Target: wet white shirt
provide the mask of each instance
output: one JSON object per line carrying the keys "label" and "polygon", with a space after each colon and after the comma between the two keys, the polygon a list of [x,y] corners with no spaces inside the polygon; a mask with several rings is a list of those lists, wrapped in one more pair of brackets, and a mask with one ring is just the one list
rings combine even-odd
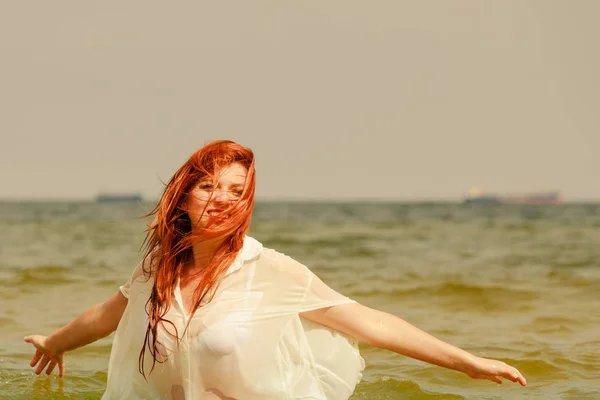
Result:
{"label": "wet white shirt", "polygon": [[145,358],[146,381],[139,371],[139,355],[143,345],[148,319],[145,307],[153,285],[153,280],[144,278],[139,265],[121,291],[129,300],[115,335],[109,363],[107,388],[102,400],[131,399],[157,399],[188,400],[195,399],[264,400],[294,399],[337,400],[348,399],[361,378],[364,363],[354,339],[299,317],[299,313],[354,302],[327,286],[307,268],[289,257],[270,249],[265,248],[256,240],[246,236],[243,248],[221,281],[212,301],[200,307],[191,318],[189,329],[183,334],[188,318],[184,310],[179,284],[175,289],[175,300],[165,318],[173,323],[182,337],[178,347],[176,341],[165,329],[174,330],[168,325],[160,327],[158,333],[161,350],[167,357],[156,363],[151,374],[152,357],[146,349]]}

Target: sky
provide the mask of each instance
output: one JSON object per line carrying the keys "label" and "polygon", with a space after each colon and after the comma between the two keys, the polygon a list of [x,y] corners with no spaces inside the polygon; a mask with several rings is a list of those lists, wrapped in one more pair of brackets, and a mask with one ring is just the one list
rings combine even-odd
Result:
{"label": "sky", "polygon": [[101,192],[137,192],[154,199],[162,189],[162,185],[195,150],[213,139],[231,139],[253,149],[257,162],[257,195],[258,199],[377,200],[460,200],[473,185],[490,192],[513,193],[559,189],[566,200],[600,200],[600,33],[598,1],[508,0],[313,1],[303,2],[257,0],[246,2],[105,0],[101,2],[24,0],[0,2],[0,199],[87,199]]}

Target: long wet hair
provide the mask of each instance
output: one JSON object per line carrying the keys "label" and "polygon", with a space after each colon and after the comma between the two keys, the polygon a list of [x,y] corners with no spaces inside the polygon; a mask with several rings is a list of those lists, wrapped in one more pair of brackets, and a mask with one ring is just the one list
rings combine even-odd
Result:
{"label": "long wet hair", "polygon": [[[149,319],[144,342],[139,358],[139,371],[145,378],[144,363],[146,348],[153,358],[151,373],[157,361],[164,362],[166,355],[160,352],[157,332],[160,324],[169,324],[175,331],[173,335],[179,343],[180,338],[174,324],[165,318],[174,298],[174,290],[186,264],[193,260],[192,246],[197,240],[221,238],[222,243],[209,263],[197,275],[199,282],[194,292],[192,314],[205,299],[211,300],[218,283],[243,246],[243,241],[249,227],[254,204],[255,181],[254,156],[251,150],[231,141],[222,140],[209,143],[199,149],[183,164],[166,185],[158,204],[147,216],[154,216],[154,221],[149,225],[144,243],[144,257],[143,270],[146,277],[154,280],[150,297],[146,304],[146,310]],[[243,191],[239,199],[226,211],[229,216],[218,224],[208,225],[199,232],[192,233],[192,223],[185,208],[187,196],[200,181],[207,178],[217,181],[219,169],[237,162],[246,168],[247,174]]]}

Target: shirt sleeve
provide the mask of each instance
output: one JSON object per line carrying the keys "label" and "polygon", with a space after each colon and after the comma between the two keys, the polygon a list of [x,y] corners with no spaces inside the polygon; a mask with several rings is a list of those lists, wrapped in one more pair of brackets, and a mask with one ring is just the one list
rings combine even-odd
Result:
{"label": "shirt sleeve", "polygon": [[336,291],[323,282],[321,279],[308,268],[304,266],[306,277],[306,289],[299,312],[304,312],[337,305],[355,303],[355,301],[344,295]]}
{"label": "shirt sleeve", "polygon": [[119,289],[125,298],[129,299],[132,285],[135,280],[144,275],[144,269],[143,271],[144,263],[143,259],[136,267],[129,278],[124,284],[119,287]]}
{"label": "shirt sleeve", "polygon": [[[348,399],[361,378],[365,364],[358,348],[358,341],[347,335],[305,319],[301,318],[300,313],[357,302],[331,288],[306,266],[287,256],[269,249],[263,252],[272,267],[266,270],[270,284],[265,291],[262,307],[265,312],[260,315],[261,326],[264,320],[272,318],[273,322],[282,324],[279,341],[268,336],[272,326],[264,323],[264,330],[260,332],[266,341],[278,343],[278,350],[271,353],[280,355],[280,365],[286,365],[285,373],[293,378],[287,381],[294,398]],[[269,352],[257,345],[257,352],[250,357],[253,363],[248,365],[255,367],[255,360]]]}
{"label": "shirt sleeve", "polygon": [[277,301],[280,307],[289,312],[300,313],[343,304],[355,303],[355,301],[331,288],[306,266],[295,260],[280,253],[274,252],[274,262],[273,267],[275,268],[277,277],[276,291],[280,292]]}

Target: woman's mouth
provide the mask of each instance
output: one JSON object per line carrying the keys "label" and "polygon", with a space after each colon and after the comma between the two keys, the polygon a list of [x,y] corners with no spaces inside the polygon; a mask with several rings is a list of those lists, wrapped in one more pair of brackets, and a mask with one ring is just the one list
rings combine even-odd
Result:
{"label": "woman's mouth", "polygon": [[207,210],[207,214],[211,217],[217,217],[222,216],[223,210],[217,209],[210,209],[212,210]]}

